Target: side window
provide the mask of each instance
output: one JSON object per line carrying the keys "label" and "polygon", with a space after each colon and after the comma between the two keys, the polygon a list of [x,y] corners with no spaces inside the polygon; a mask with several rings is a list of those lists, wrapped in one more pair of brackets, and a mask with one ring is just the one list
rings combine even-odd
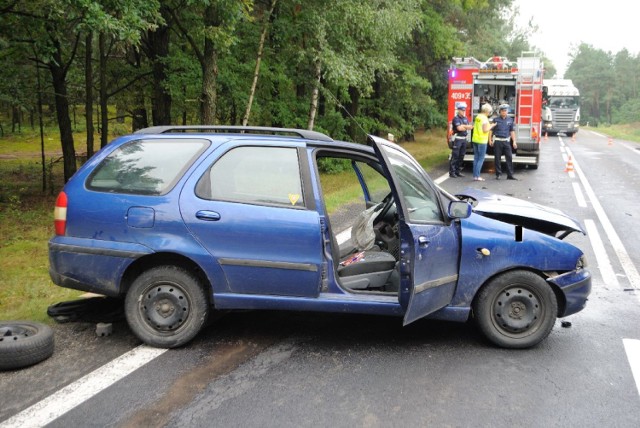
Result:
{"label": "side window", "polygon": [[337,157],[346,155],[335,155],[329,154],[319,154],[317,158],[318,171],[326,209],[333,227],[336,234],[352,226],[362,212],[381,203],[390,192],[390,188],[387,179],[374,167],[380,167],[375,163],[368,164],[365,160],[353,159],[346,157]]}
{"label": "side window", "polygon": [[440,210],[437,193],[426,181],[423,176],[423,170],[417,163],[400,151],[384,146],[385,151],[396,176],[399,181],[399,185],[406,208],[408,212],[409,221],[414,222],[426,222],[443,221],[443,216]]}
{"label": "side window", "polygon": [[368,164],[361,162],[356,162],[356,167],[361,174],[369,195],[371,202],[376,203],[380,203],[390,192],[389,184],[385,176]]}
{"label": "side window", "polygon": [[116,193],[156,195],[162,195],[171,190],[184,173],[210,144],[208,140],[192,139],[159,139],[157,140],[136,140],[123,145],[107,156],[88,178],[87,187],[92,190]]}
{"label": "side window", "polygon": [[276,205],[290,207],[301,207],[305,205],[297,151],[295,148],[268,147],[258,147],[248,146],[233,149],[226,153],[212,165],[199,181],[196,190],[197,196],[203,199],[212,200],[220,200],[265,205]]}

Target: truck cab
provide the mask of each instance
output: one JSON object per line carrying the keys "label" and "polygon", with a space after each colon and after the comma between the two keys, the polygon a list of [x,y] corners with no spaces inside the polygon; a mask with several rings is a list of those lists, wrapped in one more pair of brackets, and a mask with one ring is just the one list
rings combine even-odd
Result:
{"label": "truck cab", "polygon": [[579,91],[569,79],[545,79],[543,82],[543,89],[542,93],[543,101],[542,109],[543,131],[548,134],[555,135],[559,133],[565,133],[569,138],[579,131],[580,113],[580,96]]}

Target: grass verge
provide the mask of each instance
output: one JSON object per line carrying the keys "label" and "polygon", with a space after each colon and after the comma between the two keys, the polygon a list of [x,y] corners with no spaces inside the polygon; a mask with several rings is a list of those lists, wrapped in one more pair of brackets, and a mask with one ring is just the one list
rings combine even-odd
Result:
{"label": "grass verge", "polygon": [[636,123],[624,124],[609,126],[605,126],[593,127],[585,128],[605,135],[609,137],[621,139],[628,141],[636,142],[640,142],[640,122]]}

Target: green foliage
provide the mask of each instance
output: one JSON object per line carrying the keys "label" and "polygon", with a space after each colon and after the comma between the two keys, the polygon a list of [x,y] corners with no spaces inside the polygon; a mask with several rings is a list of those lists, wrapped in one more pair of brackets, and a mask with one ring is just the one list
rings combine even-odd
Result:
{"label": "green foliage", "polygon": [[[123,116],[144,115],[150,120],[160,103],[166,103],[174,123],[199,123],[204,94],[214,93],[215,123],[240,124],[249,100],[262,31],[267,30],[249,125],[308,127],[313,89],[320,88],[314,127],[337,138],[361,141],[366,131],[383,135],[391,133],[410,141],[418,128],[444,127],[447,98],[447,70],[451,57],[471,55],[482,58],[498,47],[513,51],[526,47],[527,30],[513,30],[510,11],[512,0],[455,0],[447,1],[407,0],[389,1],[333,0],[277,0],[271,15],[272,1],[234,0],[38,0],[16,3],[7,8],[0,24],[0,39],[6,47],[0,56],[9,67],[0,69],[0,117],[11,118],[11,105],[18,106],[18,111],[36,118],[38,90],[36,64],[62,64],[68,99],[72,106],[85,104],[85,49],[93,47],[93,78],[94,98],[103,93],[108,104],[117,106],[116,114],[109,113],[110,132],[122,133],[131,121]],[[45,109],[55,121],[51,70],[41,68],[40,83]],[[151,36],[167,28],[167,52],[151,49]],[[104,40],[105,70],[99,70],[99,35]],[[214,70],[214,88],[202,84],[209,70]],[[72,119],[75,128],[84,127],[81,111]],[[165,100],[156,98],[160,87],[169,94]],[[93,32],[92,46],[84,46],[88,32]],[[214,46],[204,57],[206,40]],[[99,129],[99,112],[94,111],[94,122]],[[214,61],[214,68],[206,69],[206,61]],[[320,66],[320,81],[316,73],[316,65]]]}
{"label": "green foliage", "polygon": [[[614,57],[611,53],[596,49],[588,44],[582,43],[578,47],[566,72],[565,77],[573,80],[575,86],[581,91],[581,116],[582,122],[589,122],[596,125],[603,122],[608,123],[614,123],[614,115],[618,115],[616,120],[626,120],[624,115],[617,114],[628,101],[636,99],[639,87],[639,80],[637,76],[640,69],[638,58],[632,58],[625,50]],[[634,108],[635,103],[631,102],[628,107]]]}
{"label": "green foliage", "polygon": [[640,117],[640,99],[633,98],[627,101],[620,106],[614,109],[612,116],[612,124],[628,124],[632,123],[637,122]]}
{"label": "green foliage", "polygon": [[335,174],[350,170],[351,166],[349,160],[345,159],[329,158],[320,158],[318,161],[318,167],[321,173],[328,174]]}

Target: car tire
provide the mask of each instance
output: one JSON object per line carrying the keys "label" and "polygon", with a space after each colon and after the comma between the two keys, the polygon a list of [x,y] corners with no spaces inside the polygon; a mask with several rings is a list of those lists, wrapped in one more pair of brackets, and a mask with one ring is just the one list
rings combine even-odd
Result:
{"label": "car tire", "polygon": [[40,362],[48,358],[53,354],[54,348],[54,337],[53,330],[48,326],[42,323],[27,321],[0,321],[0,370],[10,370],[30,366]]}
{"label": "car tire", "polygon": [[125,304],[125,314],[129,325],[134,334],[145,343],[151,346],[163,348],[173,348],[181,346],[193,339],[207,322],[210,310],[210,304],[203,286],[196,276],[179,267],[173,266],[159,266],[142,273],[132,284],[126,295]]}
{"label": "car tire", "polygon": [[547,337],[553,328],[557,315],[557,302],[555,294],[549,285],[541,277],[530,271],[510,271],[495,278],[481,288],[473,307],[475,320],[480,330],[489,341],[501,347],[522,349],[534,346]]}

